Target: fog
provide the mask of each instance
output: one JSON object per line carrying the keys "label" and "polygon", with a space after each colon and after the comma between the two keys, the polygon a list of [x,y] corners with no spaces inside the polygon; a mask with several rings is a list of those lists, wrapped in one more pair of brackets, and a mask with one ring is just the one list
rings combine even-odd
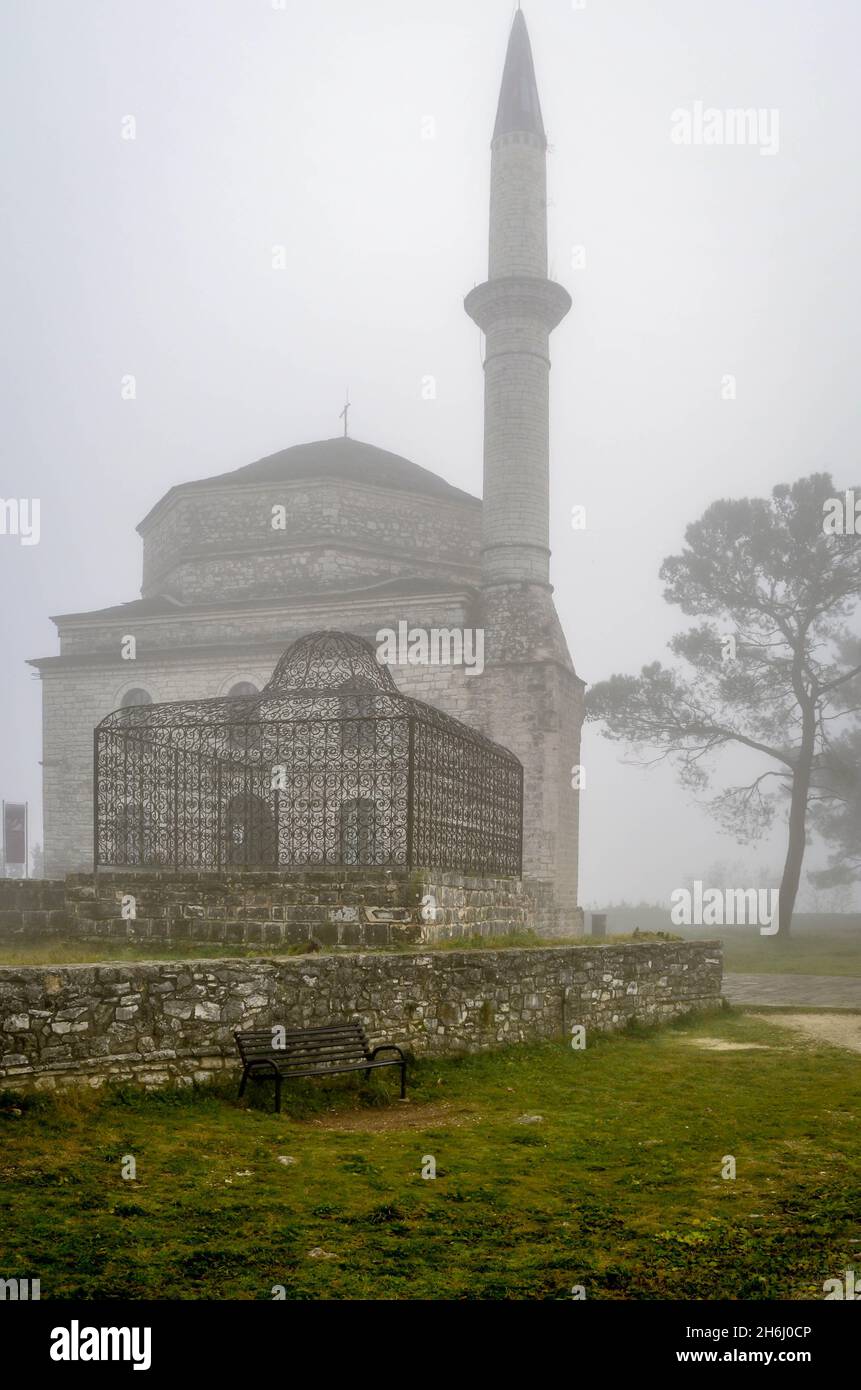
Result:
{"label": "fog", "polygon": [[[40,686],[26,660],[58,651],[51,616],[135,599],[141,582],[137,523],[172,484],[233,469],[294,443],[337,435],[347,387],[353,436],[404,455],[478,495],[482,476],[482,344],[461,300],[487,273],[489,144],[513,6],[488,0],[286,2],[282,10],[267,0],[6,0],[2,13],[3,241],[3,496],[41,499],[40,544],[0,536],[3,628],[1,795],[31,802],[31,839],[40,840]],[[551,386],[552,578],[577,671],[589,684],[665,656],[665,640],[688,621],[663,601],[659,563],[681,548],[684,530],[715,498],[757,495],[812,471],[831,470],[839,488],[857,483],[859,139],[857,71],[861,10],[848,0],[731,0],[719,5],[698,0],[531,0],[526,9],[548,136],[550,273],[574,294],[574,309],[553,337]],[[586,725],[581,849],[582,902],[659,899],[723,858],[778,875],[785,852],[783,826],[753,850],[736,847],[662,767],[648,773],[621,763],[619,750]],[[696,104],[779,112],[779,146],[677,144],[672,112]],[[586,530],[570,527],[572,506],[586,507]],[[121,380],[136,377],[136,399],[122,399]],[[285,247],[285,269],[273,269],[273,246]],[[736,399],[724,399],[724,377],[736,378]],[[825,861],[815,846],[805,868]]]}

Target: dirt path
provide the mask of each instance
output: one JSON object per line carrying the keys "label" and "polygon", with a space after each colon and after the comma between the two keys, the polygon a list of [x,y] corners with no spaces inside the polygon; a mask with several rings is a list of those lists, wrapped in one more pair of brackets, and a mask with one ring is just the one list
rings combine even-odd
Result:
{"label": "dirt path", "polygon": [[423,1104],[402,1103],[395,1102],[389,1107],[337,1113],[308,1121],[311,1127],[328,1130],[376,1133],[402,1131],[416,1128],[457,1127],[477,1122],[482,1116],[473,1108],[446,1102]]}
{"label": "dirt path", "polygon": [[768,1022],[794,1030],[811,1040],[827,1043],[861,1053],[861,1014],[819,1013],[813,1014],[796,1013],[769,1015]]}

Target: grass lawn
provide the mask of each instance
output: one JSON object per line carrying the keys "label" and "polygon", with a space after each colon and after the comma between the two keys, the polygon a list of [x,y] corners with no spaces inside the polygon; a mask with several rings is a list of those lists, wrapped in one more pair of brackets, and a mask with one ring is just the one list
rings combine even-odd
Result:
{"label": "grass lawn", "polygon": [[757,927],[690,928],[673,926],[669,920],[669,911],[646,908],[608,908],[608,929],[615,936],[616,932],[631,933],[636,925],[643,931],[669,931],[688,940],[722,939],[724,948],[724,969],[729,972],[861,976],[861,915],[838,915],[818,916],[801,914],[796,917],[788,940],[762,936]]}
{"label": "grass lawn", "polygon": [[[39,940],[0,944],[0,966],[40,966],[121,961],[179,961],[215,958],[276,958],[307,954],[308,942],[293,945],[197,943],[181,942],[167,944],[119,941],[83,941],[55,938],[47,941]],[[569,945],[593,946],[597,943],[588,937],[543,938],[531,932],[520,932],[498,937],[474,937],[439,941],[419,946],[412,944],[394,944],[379,948],[363,947],[364,952],[404,953],[500,949]],[[321,947],[320,954],[344,955],[347,949],[354,954],[359,948]],[[630,936],[614,936],[616,942],[630,941]],[[655,938],[666,939],[666,933],[654,933]],[[678,934],[671,939],[682,940]]]}
{"label": "grass lawn", "polygon": [[[284,1095],[289,1114],[271,1114],[271,1087],[238,1104],[234,1089],[144,1093],[133,1088],[24,1097],[6,1091],[0,1099],[0,1277],[40,1277],[43,1298],[269,1299],[278,1284],[290,1299],[567,1299],[578,1283],[592,1299],[822,1298],[822,1281],[859,1265],[861,1184],[858,1055],[803,1041],[763,1017],[730,1012],[653,1031],[596,1038],[580,1053],[561,1042],[414,1066],[407,1105],[396,1102],[393,1081],[294,1083]],[[121,1178],[123,1155],[137,1159],[136,1181]],[[722,1159],[736,1157],[737,1179],[721,1179]],[[703,1037],[741,1046],[720,1050],[695,1045]],[[426,1155],[436,1159],[436,1179],[421,1178]]]}
{"label": "grass lawn", "polygon": [[[861,977],[861,928],[856,928],[823,929],[822,934],[800,933],[784,941],[763,937],[744,928],[739,936],[730,936],[727,931],[700,932],[700,939],[707,939],[711,935],[721,936],[724,947],[724,971],[740,973],[767,973]],[[698,939],[694,934],[683,928],[679,930],[688,941]]]}

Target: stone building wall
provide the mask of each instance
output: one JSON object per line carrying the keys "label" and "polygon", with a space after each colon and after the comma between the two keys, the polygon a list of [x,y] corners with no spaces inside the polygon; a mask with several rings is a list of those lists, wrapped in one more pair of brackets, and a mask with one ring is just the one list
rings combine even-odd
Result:
{"label": "stone building wall", "polygon": [[486,651],[493,656],[481,681],[473,688],[478,710],[476,721],[492,738],[507,744],[524,766],[524,878],[536,901],[545,904],[535,921],[542,935],[568,935],[582,930],[582,911],[578,906],[578,867],[579,791],[572,783],[573,770],[579,764],[584,685],[573,669],[549,590],[533,585],[496,585],[484,591],[481,612],[486,634]]}
{"label": "stone building wall", "polygon": [[520,950],[294,957],[286,960],[215,960],[163,963],[0,969],[0,1085],[44,1087],[121,1077],[156,1086],[167,1080],[205,1080],[218,1070],[237,1068],[233,1029],[272,1026],[302,1027],[360,1018],[373,1043],[394,1042],[420,1056],[441,1056],[549,1039],[563,1040],[576,1024],[597,1032],[619,1028],[632,1018],[648,1023],[719,1006],[722,972],[720,943],[647,943]]}
{"label": "stone building wall", "polygon": [[357,548],[349,553],[333,542],[316,542],[292,546],[285,544],[267,553],[234,551],[221,556],[214,554],[195,556],[176,566],[166,582],[170,594],[181,594],[183,601],[190,603],[210,603],[225,585],[234,600],[264,597],[290,586],[305,592],[312,590],[335,590],[364,577],[368,583],[402,576],[412,569],[408,554],[364,552]]}
{"label": "stone building wall", "polygon": [[[466,497],[461,501],[329,480],[193,489],[161,506],[143,528],[143,596],[167,593],[187,603],[284,593],[287,585],[333,587],[346,576],[443,574],[461,583],[477,582],[480,500]],[[272,507],[286,508],[285,529],[272,529]],[[333,542],[321,552],[316,548],[325,540]]]}
{"label": "stone building wall", "polygon": [[[143,661],[169,653],[182,657],[192,654],[206,655],[208,647],[232,647],[238,656],[258,644],[270,646],[277,659],[291,642],[318,629],[339,629],[372,639],[381,627],[395,627],[400,620],[416,626],[463,626],[466,608],[475,601],[469,588],[435,595],[430,587],[428,593],[414,592],[408,595],[372,588],[361,591],[256,601],[238,605],[212,603],[204,607],[169,607],[167,612],[151,614],[115,609],[109,615],[63,620],[61,629],[62,657],[43,659],[40,664],[46,672],[101,661],[120,673],[119,679],[133,675]],[[127,634],[135,637],[137,655],[131,660],[122,657],[122,643]]]}

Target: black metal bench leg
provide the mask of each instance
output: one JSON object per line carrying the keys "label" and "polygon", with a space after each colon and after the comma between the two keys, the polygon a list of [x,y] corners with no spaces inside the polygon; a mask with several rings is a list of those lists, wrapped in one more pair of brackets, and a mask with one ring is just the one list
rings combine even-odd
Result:
{"label": "black metal bench leg", "polygon": [[281,1077],[277,1077],[275,1082],[276,1100],[276,1112],[280,1114],[281,1110]]}
{"label": "black metal bench leg", "polygon": [[238,1092],[238,1098],[242,1098],[245,1091],[248,1075],[247,1069],[244,1068]]}
{"label": "black metal bench leg", "polygon": [[406,1098],[406,1070],[405,1065],[402,1065],[400,1069],[401,1073],[401,1093],[400,1097],[402,1100]]}

